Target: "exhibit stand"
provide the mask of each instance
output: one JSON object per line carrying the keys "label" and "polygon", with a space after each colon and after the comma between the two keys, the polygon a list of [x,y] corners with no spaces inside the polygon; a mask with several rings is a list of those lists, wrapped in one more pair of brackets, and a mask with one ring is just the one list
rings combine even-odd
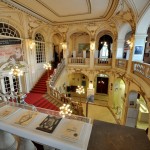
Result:
{"label": "exhibit stand", "polygon": [[[16,103],[8,102],[4,102],[0,104],[0,130],[4,131],[3,132],[1,132],[0,136],[2,136],[2,133],[6,133],[7,138],[3,138],[3,142],[6,143],[5,146],[6,150],[9,147],[14,147],[14,146],[16,142],[12,134],[21,137],[20,140],[18,148],[20,150],[36,150],[35,146],[33,145],[31,141],[32,141],[45,145],[45,149],[49,149],[72,150],[86,150],[87,148],[91,132],[92,127],[91,120],[88,118],[80,116],[73,115],[62,118],[59,114],[59,112],[41,108],[33,107]],[[11,150],[15,150],[15,148],[11,148]],[[2,143],[0,146],[2,147]]]}

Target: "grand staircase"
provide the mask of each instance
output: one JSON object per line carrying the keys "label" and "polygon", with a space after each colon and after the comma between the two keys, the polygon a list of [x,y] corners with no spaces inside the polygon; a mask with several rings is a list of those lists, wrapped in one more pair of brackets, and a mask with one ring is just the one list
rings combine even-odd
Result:
{"label": "grand staircase", "polygon": [[50,76],[53,72],[53,70],[51,70],[48,72],[46,71],[39,80],[33,88],[29,94],[28,93],[26,99],[25,97],[25,102],[29,104],[33,105],[37,107],[48,109],[59,111],[60,104],[59,104],[55,101],[52,99],[51,99],[47,96],[46,95],[47,91],[47,87],[46,82],[48,79],[48,75]]}
{"label": "grand staircase", "polygon": [[42,76],[39,80],[35,85],[31,91],[29,92],[34,93],[36,93],[45,94],[47,91],[46,81],[48,80],[48,75],[51,75],[53,72],[53,70],[47,70]]}

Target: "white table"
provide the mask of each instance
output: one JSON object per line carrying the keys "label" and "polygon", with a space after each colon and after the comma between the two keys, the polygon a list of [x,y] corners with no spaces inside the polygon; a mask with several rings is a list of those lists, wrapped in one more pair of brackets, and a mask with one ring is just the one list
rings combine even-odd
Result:
{"label": "white table", "polygon": [[[69,119],[62,118],[62,119],[58,125],[53,132],[54,133],[47,133],[36,129],[38,126],[47,115],[47,114],[39,112],[38,113],[38,114],[31,123],[26,126],[21,126],[13,122],[19,117],[21,113],[25,113],[23,112],[27,110],[22,108],[21,108],[6,118],[0,120],[0,129],[11,133],[24,138],[34,141],[39,143],[57,148],[61,150],[86,150],[87,148],[91,132],[92,126],[90,123],[82,122],[83,123],[83,127],[80,134],[80,138],[76,141],[73,141],[67,140],[61,137],[60,134],[61,129],[67,121],[67,124],[74,122],[76,125],[77,127],[80,123],[81,125],[81,121]],[[15,106],[10,106],[13,107]]]}

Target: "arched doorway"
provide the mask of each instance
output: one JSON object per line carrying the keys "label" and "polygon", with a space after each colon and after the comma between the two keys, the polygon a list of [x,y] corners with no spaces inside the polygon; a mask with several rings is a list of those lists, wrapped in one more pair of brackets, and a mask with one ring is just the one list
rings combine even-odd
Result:
{"label": "arched doorway", "polygon": [[95,91],[94,89],[95,96],[94,94],[94,99],[95,103],[105,105],[107,105],[108,101],[108,96],[109,96],[108,92],[109,88],[108,90],[109,85],[108,87],[109,83],[109,76],[106,74],[97,74],[94,79],[94,86],[93,84]]}
{"label": "arched doorway", "polygon": [[98,58],[111,58],[112,57],[111,50],[111,45],[113,42],[112,37],[108,35],[104,35],[99,39],[98,52]]}
{"label": "arched doorway", "polygon": [[57,65],[61,60],[62,58],[63,60],[63,51],[61,43],[62,45],[62,36],[58,33],[57,33],[53,35],[53,40],[52,38],[53,42],[53,55],[54,67],[57,67]]}
{"label": "arched doorway", "polygon": [[98,74],[96,77],[96,93],[103,94],[108,94],[108,87],[109,79],[107,75],[105,74]]}
{"label": "arched doorway", "polygon": [[127,33],[125,37],[125,40],[123,52],[123,58],[128,60],[129,58],[130,47],[127,41],[130,41],[131,39],[131,31]]}
{"label": "arched doorway", "polygon": [[147,107],[146,101],[145,100],[142,96],[141,94],[136,91],[132,91],[129,93],[128,102],[128,109],[126,121],[126,125],[132,127],[134,127],[146,130],[148,128],[149,124],[149,111]]}

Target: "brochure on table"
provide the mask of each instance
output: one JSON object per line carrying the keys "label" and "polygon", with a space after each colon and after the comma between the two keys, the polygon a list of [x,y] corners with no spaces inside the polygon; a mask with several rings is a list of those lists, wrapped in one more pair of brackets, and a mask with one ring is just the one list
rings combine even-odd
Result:
{"label": "brochure on table", "polygon": [[[87,123],[82,121],[71,119],[64,118],[60,118],[60,116],[55,116],[50,114],[39,112],[34,111],[15,106],[10,106],[9,104],[7,105],[2,106],[4,107],[0,107],[0,129],[34,141],[39,143],[48,145],[59,149],[70,150],[86,150],[88,145],[88,142],[90,137],[92,126],[90,123]],[[7,110],[14,110],[11,113]],[[39,128],[41,128],[44,130],[39,130]],[[6,114],[5,112],[4,114],[5,110],[6,108]],[[46,130],[49,129],[51,130]]]}

